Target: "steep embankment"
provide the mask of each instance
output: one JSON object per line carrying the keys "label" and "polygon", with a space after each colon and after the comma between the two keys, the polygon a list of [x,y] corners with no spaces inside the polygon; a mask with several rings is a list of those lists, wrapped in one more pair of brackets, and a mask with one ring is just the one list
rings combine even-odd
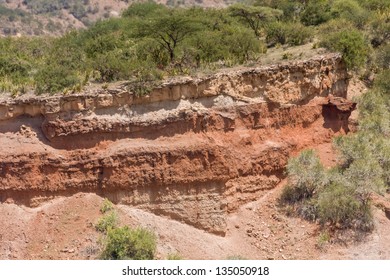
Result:
{"label": "steep embankment", "polygon": [[45,97],[33,97],[0,101],[0,141],[3,147],[0,152],[0,201],[35,206],[54,197],[69,196],[79,192],[92,192],[109,198],[115,202],[134,206],[157,214],[166,216],[213,233],[225,235],[227,214],[232,212],[245,203],[256,200],[278,184],[283,177],[284,167],[290,155],[305,147],[329,141],[334,134],[348,132],[348,118],[355,105],[345,100],[348,83],[347,72],[340,56],[336,54],[330,54],[305,61],[298,61],[287,64],[226,72],[203,78],[185,78],[164,83],[145,96],[139,97],[130,91],[125,83],[106,89],[90,90],[78,95]]}

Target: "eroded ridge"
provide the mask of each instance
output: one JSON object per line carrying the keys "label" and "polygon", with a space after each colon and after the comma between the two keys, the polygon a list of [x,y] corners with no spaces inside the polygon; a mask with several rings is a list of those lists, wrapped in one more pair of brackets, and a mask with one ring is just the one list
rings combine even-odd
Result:
{"label": "eroded ridge", "polygon": [[117,88],[70,96],[39,97],[1,101],[0,107],[0,140],[2,144],[0,168],[0,201],[8,201],[33,206],[56,196],[68,196],[78,192],[92,192],[108,197],[115,202],[127,204],[178,220],[214,233],[224,235],[226,230],[226,215],[236,210],[240,205],[259,198],[280,182],[289,156],[304,147],[329,141],[334,134],[348,132],[348,118],[356,104],[345,100],[348,82],[345,66],[338,54],[330,54],[307,61],[300,61],[287,64],[221,73],[202,79],[188,78],[163,84],[146,96],[138,97],[122,85]]}

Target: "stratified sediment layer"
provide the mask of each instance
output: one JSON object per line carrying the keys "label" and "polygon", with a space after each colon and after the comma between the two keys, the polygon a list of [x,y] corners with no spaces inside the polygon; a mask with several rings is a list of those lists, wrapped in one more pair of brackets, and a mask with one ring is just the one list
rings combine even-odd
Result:
{"label": "stratified sediment layer", "polygon": [[149,95],[140,97],[128,90],[125,84],[105,90],[87,91],[83,94],[64,96],[22,98],[0,101],[0,140],[2,147],[0,154],[0,201],[12,201],[32,206],[54,197],[71,195],[78,192],[92,192],[108,197],[115,202],[127,204],[181,221],[217,234],[225,234],[227,213],[234,211],[242,204],[257,199],[280,182],[289,155],[314,143],[328,142],[334,134],[348,132],[348,117],[356,105],[345,100],[348,82],[345,66],[339,54],[330,54],[305,61],[298,61],[287,64],[220,73],[203,79],[187,78],[164,83],[151,91]]}

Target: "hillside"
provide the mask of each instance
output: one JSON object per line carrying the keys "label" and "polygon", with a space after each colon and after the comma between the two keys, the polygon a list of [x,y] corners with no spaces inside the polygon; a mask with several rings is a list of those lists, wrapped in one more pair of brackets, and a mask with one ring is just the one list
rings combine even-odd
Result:
{"label": "hillside", "polygon": [[[133,0],[73,0],[69,1],[55,0],[0,0],[0,36],[11,35],[11,36],[30,35],[59,35],[74,29],[85,28],[97,20],[104,19],[111,17],[117,17]],[[225,0],[161,0],[156,2],[170,6],[183,6],[222,7],[233,1]]]}

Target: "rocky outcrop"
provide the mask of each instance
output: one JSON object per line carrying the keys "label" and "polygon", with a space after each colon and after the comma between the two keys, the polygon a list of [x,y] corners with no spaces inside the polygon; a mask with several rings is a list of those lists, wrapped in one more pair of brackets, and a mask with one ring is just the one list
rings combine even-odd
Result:
{"label": "rocky outcrop", "polygon": [[115,88],[71,96],[35,97],[28,99],[5,100],[0,103],[0,140],[3,148],[0,153],[0,201],[12,201],[32,206],[54,197],[71,195],[78,192],[92,192],[108,197],[114,202],[128,204],[193,225],[218,234],[224,234],[226,227],[225,220],[227,213],[235,211],[240,205],[259,198],[279,183],[289,156],[293,153],[312,144],[329,141],[333,134],[348,132],[348,118],[355,105],[344,99],[348,83],[346,71],[340,56],[330,54],[309,61],[222,73],[202,79],[190,78],[163,84],[146,96],[138,97],[123,84]]}

